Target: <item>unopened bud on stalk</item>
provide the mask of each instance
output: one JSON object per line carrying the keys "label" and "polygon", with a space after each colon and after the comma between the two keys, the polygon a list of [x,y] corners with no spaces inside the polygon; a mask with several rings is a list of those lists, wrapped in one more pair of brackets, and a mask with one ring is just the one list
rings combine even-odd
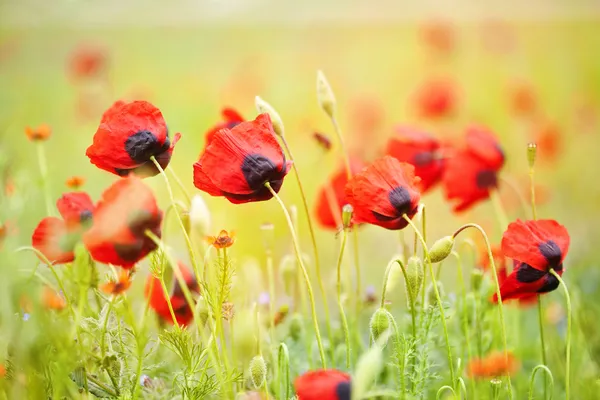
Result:
{"label": "unopened bud on stalk", "polygon": [[[428,304],[432,306],[437,306],[438,304],[433,284],[429,284],[426,292],[427,300]],[[437,281],[437,286],[440,299],[444,297],[445,293],[444,288],[442,282]]]}
{"label": "unopened bud on stalk", "polygon": [[479,268],[473,268],[471,272],[471,286],[475,292],[480,290],[484,275],[483,271]]}
{"label": "unopened bud on stalk", "polygon": [[320,106],[330,118],[334,118],[335,114],[336,104],[336,100],[330,85],[322,71],[318,70],[317,73],[317,98]]}
{"label": "unopened bud on stalk", "polygon": [[[415,302],[417,298],[424,280],[424,271],[423,264],[420,258],[415,256],[411,256],[408,260],[406,268],[406,279],[407,277],[406,285],[412,295],[412,301]],[[409,300],[409,308],[410,306],[410,297]],[[408,295],[408,289],[407,291],[407,297]]]}
{"label": "unopened bud on stalk", "polygon": [[528,163],[530,168],[533,168],[535,164],[537,151],[537,144],[532,142],[527,144],[527,155]]}
{"label": "unopened bud on stalk", "polygon": [[267,372],[267,367],[264,359],[261,354],[252,358],[249,369],[251,382],[255,389],[259,389],[263,384],[266,378]]}
{"label": "unopened bud on stalk", "polygon": [[390,312],[383,308],[379,308],[371,317],[369,327],[370,327],[370,331],[374,341],[377,341],[380,336],[390,328],[391,322],[391,318]]}
{"label": "unopened bud on stalk", "polygon": [[210,212],[203,198],[199,195],[195,195],[192,199],[190,208],[189,213],[189,220],[192,228],[199,233],[200,236],[203,237],[210,231],[211,219]]}
{"label": "unopened bud on stalk", "polygon": [[348,204],[347,204],[343,206],[342,211],[342,218],[343,228],[348,230],[351,226],[352,222],[353,209],[352,205]]}
{"label": "unopened bud on stalk", "polygon": [[258,95],[255,98],[255,105],[259,113],[266,113],[270,116],[274,131],[279,136],[284,136],[284,126],[281,118],[278,112],[268,103],[262,99]]}
{"label": "unopened bud on stalk", "polygon": [[432,263],[438,263],[442,261],[448,257],[451,253],[453,249],[454,241],[454,236],[445,236],[434,243],[429,250],[429,256]]}

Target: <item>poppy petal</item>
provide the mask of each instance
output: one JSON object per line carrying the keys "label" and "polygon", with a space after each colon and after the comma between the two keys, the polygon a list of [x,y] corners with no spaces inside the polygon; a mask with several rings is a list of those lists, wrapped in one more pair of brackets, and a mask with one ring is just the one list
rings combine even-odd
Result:
{"label": "poppy petal", "polygon": [[299,400],[350,400],[351,396],[351,379],[349,375],[340,371],[332,370],[322,370],[310,371],[296,378],[294,385]]}
{"label": "poppy petal", "polygon": [[491,131],[486,128],[479,126],[472,126],[467,129],[467,146],[470,151],[479,157],[489,165],[492,169],[499,169],[504,164],[504,154],[502,150],[499,146],[497,140]]}
{"label": "poppy petal", "polygon": [[74,260],[74,249],[76,241],[69,233],[65,222],[59,218],[53,217],[47,217],[42,219],[34,231],[32,237],[32,246],[43,254],[50,262],[58,264],[67,263]]}
{"label": "poppy petal", "polygon": [[84,192],[73,192],[64,194],[59,200],[58,198],[56,205],[59,212],[66,222],[68,226],[77,226],[91,219],[95,207],[89,195]]}

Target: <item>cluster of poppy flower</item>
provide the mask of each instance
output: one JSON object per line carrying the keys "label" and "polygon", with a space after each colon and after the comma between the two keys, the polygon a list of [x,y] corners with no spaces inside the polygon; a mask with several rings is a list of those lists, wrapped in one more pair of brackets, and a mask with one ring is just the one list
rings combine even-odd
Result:
{"label": "cluster of poppy flower", "polygon": [[[147,234],[147,230],[160,237],[163,216],[150,189],[140,179],[153,176],[168,165],[179,134],[171,140],[162,114],[155,106],[143,101],[127,103],[118,101],[105,112],[87,154],[93,164],[122,178],[105,190],[96,206],[85,192],[73,192],[63,195],[56,204],[62,218],[46,217],[40,223],[32,236],[33,246],[53,263],[73,262],[75,243],[82,241],[92,258],[99,262],[124,267],[119,279],[103,286],[106,291],[116,294],[129,288],[129,270],[157,247]],[[418,211],[421,195],[442,180],[448,200],[455,201],[454,211],[463,211],[487,197],[497,184],[497,174],[504,162],[504,155],[492,133],[480,126],[467,129],[465,146],[458,148],[444,146],[429,134],[404,128],[389,142],[386,155],[363,168],[360,162],[353,162],[350,171],[339,172],[318,194],[317,217],[324,227],[337,228],[336,216],[347,202],[353,206],[353,223],[367,223],[394,230],[404,229]],[[280,190],[291,165],[280,145],[269,114],[260,114],[252,121],[244,121],[234,110],[224,110],[224,122],[208,132],[206,147],[193,167],[194,186],[213,196],[224,197],[234,204],[269,200]],[[559,282],[551,273],[551,269],[561,274],[569,243],[567,230],[554,220],[512,222],[503,236],[501,252],[504,256],[515,260],[515,267],[503,280],[501,290],[503,300],[519,299],[523,301],[556,288]],[[338,371],[315,371],[299,378],[295,385],[300,399],[350,398],[350,377]],[[166,300],[169,296],[155,278],[150,276],[145,289],[153,309],[166,320],[172,319]],[[177,285],[169,299],[174,310],[177,324],[188,324],[193,317]],[[186,266],[178,265],[190,289],[198,293],[200,287]],[[214,241],[224,240],[223,246],[231,245],[233,239],[219,235]]]}

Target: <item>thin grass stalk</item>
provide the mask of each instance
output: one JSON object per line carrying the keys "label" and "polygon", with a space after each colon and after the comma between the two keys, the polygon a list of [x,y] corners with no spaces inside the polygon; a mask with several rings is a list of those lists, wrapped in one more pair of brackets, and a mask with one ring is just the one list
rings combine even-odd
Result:
{"label": "thin grass stalk", "polygon": [[346,349],[346,368],[349,369],[350,367],[350,347],[349,330],[347,321],[342,301],[342,293],[341,270],[343,260],[344,252],[346,246],[347,238],[347,228],[342,229],[342,238],[337,264],[337,282],[336,286],[337,290],[337,299],[340,315],[342,322],[342,326],[343,330]]}

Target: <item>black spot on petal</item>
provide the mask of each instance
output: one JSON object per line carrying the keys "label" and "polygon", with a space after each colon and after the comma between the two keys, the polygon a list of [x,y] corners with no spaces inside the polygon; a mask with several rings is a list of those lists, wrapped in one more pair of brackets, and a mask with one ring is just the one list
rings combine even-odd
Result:
{"label": "black spot on petal", "polygon": [[228,123],[227,122],[226,127],[228,129],[233,129],[233,128],[241,123],[240,121],[232,121]]}
{"label": "black spot on petal", "polygon": [[542,287],[538,289],[537,293],[546,293],[554,290],[559,286],[559,282],[557,278],[554,275],[550,274],[546,274],[545,278],[544,279],[544,283]]}
{"label": "black spot on petal", "polygon": [[90,221],[93,217],[92,211],[88,210],[83,210],[79,215],[80,222],[82,223],[82,224]]}
{"label": "black spot on petal", "polygon": [[412,210],[411,197],[409,191],[404,187],[396,187],[389,192],[388,197],[390,202],[400,216],[410,213]]}
{"label": "black spot on petal", "polygon": [[[199,290],[199,286],[194,276],[192,276],[186,283],[190,292],[198,292]],[[178,296],[183,297],[184,295],[183,289],[179,283],[179,282],[176,278],[173,292],[173,296]]]}
{"label": "black spot on petal", "polygon": [[351,398],[351,382],[347,381],[346,381],[338,383],[335,389],[337,397],[337,400],[350,400]]}
{"label": "black spot on petal", "polygon": [[132,160],[137,163],[143,163],[149,161],[151,156],[156,156],[168,150],[170,146],[170,141],[168,136],[163,144],[159,143],[155,135],[149,131],[145,130],[143,131],[139,131],[127,138],[125,145],[125,150]]}
{"label": "black spot on petal", "polygon": [[547,261],[550,267],[556,270],[561,263],[562,253],[560,248],[554,241],[550,240],[540,244],[538,247],[541,253]]}
{"label": "black spot on petal", "polygon": [[265,183],[269,181],[271,176],[278,171],[277,167],[273,161],[263,155],[257,154],[249,154],[244,159],[241,168],[241,170],[249,187],[253,190],[257,190],[264,186]]}
{"label": "black spot on petal", "polygon": [[115,251],[121,260],[128,262],[135,261],[139,258],[143,251],[144,247],[144,240],[140,238],[132,243],[128,244],[121,244],[115,243],[113,246]]}
{"label": "black spot on petal", "polygon": [[531,283],[537,281],[547,275],[547,273],[543,271],[538,270],[525,263],[521,263],[518,267],[516,277],[519,282],[524,283]]}
{"label": "black spot on petal", "polygon": [[478,188],[482,189],[486,189],[497,186],[497,176],[496,171],[492,170],[482,170],[477,173],[476,178],[476,184]]}

